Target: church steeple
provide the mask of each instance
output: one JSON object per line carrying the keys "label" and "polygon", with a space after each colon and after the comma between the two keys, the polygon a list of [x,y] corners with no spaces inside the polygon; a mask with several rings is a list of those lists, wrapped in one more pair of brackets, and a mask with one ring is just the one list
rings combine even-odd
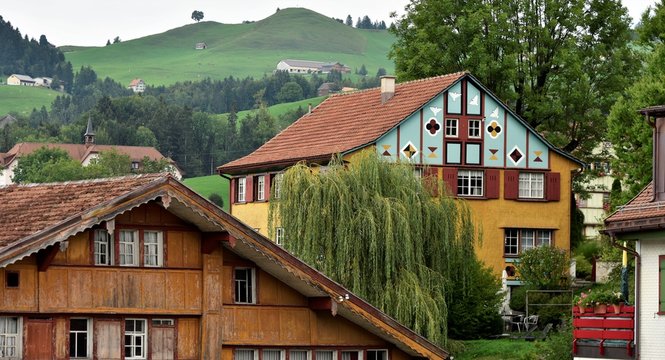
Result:
{"label": "church steeple", "polygon": [[88,118],[86,133],[84,134],[85,144],[86,146],[90,146],[94,145],[94,141],[95,133],[93,130],[92,124],[91,117]]}

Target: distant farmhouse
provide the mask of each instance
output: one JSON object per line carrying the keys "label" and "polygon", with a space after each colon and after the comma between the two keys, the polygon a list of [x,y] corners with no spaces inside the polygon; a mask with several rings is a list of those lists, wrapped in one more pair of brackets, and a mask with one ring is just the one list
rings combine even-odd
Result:
{"label": "distant farmhouse", "polygon": [[[12,178],[17,165],[21,157],[30,154],[43,147],[54,148],[60,149],[66,151],[73,160],[80,161],[83,166],[88,166],[102,152],[114,150],[120,154],[129,156],[131,160],[131,166],[133,171],[137,171],[143,168],[143,161],[146,157],[154,161],[166,159],[155,147],[137,146],[97,145],[94,142],[95,133],[89,120],[87,130],[85,134],[85,144],[43,143],[32,143],[28,142],[15,144],[7,153],[0,153],[0,186],[12,184]],[[170,166],[169,172],[171,172],[176,179],[182,179],[182,173],[175,163],[175,162],[167,158]]]}
{"label": "distant farmhouse", "polygon": [[142,79],[138,78],[134,78],[130,83],[127,89],[131,89],[134,93],[143,93],[145,90],[145,83]]}
{"label": "distant farmhouse", "polygon": [[343,73],[348,73],[352,70],[349,67],[337,62],[330,63],[305,60],[296,60],[286,59],[279,62],[276,67],[276,71],[287,71],[288,73],[303,74],[320,73],[327,74],[334,70]]}
{"label": "distant farmhouse", "polygon": [[43,77],[33,78],[27,75],[17,74],[13,74],[8,77],[7,81],[7,85],[24,86],[37,86],[50,87],[52,82],[52,78],[47,77]]}
{"label": "distant farmhouse", "polygon": [[207,45],[205,42],[200,42],[196,44],[195,47],[196,50],[202,50],[207,49],[208,46]]}
{"label": "distant farmhouse", "polygon": [[8,114],[1,117],[0,118],[0,129],[1,129],[8,125],[17,121],[17,119],[12,116],[13,115]]}

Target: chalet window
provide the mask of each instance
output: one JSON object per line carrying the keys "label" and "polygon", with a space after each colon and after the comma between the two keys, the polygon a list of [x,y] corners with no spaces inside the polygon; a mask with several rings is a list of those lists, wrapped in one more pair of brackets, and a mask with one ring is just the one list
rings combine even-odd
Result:
{"label": "chalet window", "polygon": [[275,243],[280,246],[283,246],[285,237],[284,228],[280,227],[277,227],[275,230]]}
{"label": "chalet window", "polygon": [[245,202],[246,198],[245,199],[246,191],[246,177],[242,177],[237,179],[237,201],[240,202]]}
{"label": "chalet window", "polygon": [[306,350],[290,350],[289,353],[289,360],[310,360],[310,352]]}
{"label": "chalet window", "polygon": [[256,188],[256,199],[257,201],[261,201],[265,200],[265,176],[263,175],[259,175],[258,177],[257,175]]}
{"label": "chalet window", "polygon": [[470,119],[468,122],[468,137],[471,138],[480,139],[481,137],[481,125],[482,121],[479,119]]}
{"label": "chalet window", "polygon": [[448,137],[458,137],[458,119],[446,119],[445,130],[445,136]]}
{"label": "chalet window", "polygon": [[146,341],[147,337],[147,321],[144,319],[125,319],[124,348],[125,359],[146,359],[147,351]]}
{"label": "chalet window", "polygon": [[152,326],[174,326],[174,319],[152,319]]}
{"label": "chalet window", "polygon": [[2,316],[0,319],[0,358],[9,358],[16,359],[21,358],[21,349],[22,339],[20,319],[19,317],[12,317]]}
{"label": "chalet window", "polygon": [[235,284],[235,303],[248,304],[252,304],[256,303],[255,294],[255,268],[235,268],[235,276],[234,280]]}
{"label": "chalet window", "polygon": [[15,271],[6,271],[5,274],[5,284],[6,288],[18,288],[20,283],[20,273]]}
{"label": "chalet window", "polygon": [[144,266],[149,267],[163,267],[163,237],[161,231],[144,231]]}
{"label": "chalet window", "polygon": [[258,360],[258,351],[253,349],[236,349],[234,352],[234,359],[232,360]]}
{"label": "chalet window", "polygon": [[138,248],[138,230],[121,230],[119,233],[119,265],[124,266],[138,266],[138,254],[139,256]]}
{"label": "chalet window", "polygon": [[341,360],[363,360],[362,353],[362,351],[352,350],[354,351],[342,351],[341,354]]}
{"label": "chalet window", "polygon": [[284,358],[284,351],[282,350],[270,349],[267,349],[263,350],[262,360],[283,360]]}
{"label": "chalet window", "polygon": [[504,235],[504,256],[517,256],[522,252],[529,249],[540,246],[550,246],[552,243],[552,230],[532,229],[506,229]]}
{"label": "chalet window", "polygon": [[281,189],[283,178],[283,173],[277,173],[279,174],[275,174],[273,182],[274,191],[273,189],[273,195],[275,199],[279,199],[281,194]]}
{"label": "chalet window", "polygon": [[107,230],[103,229],[97,229],[94,233],[94,265],[113,265],[113,253],[114,251],[113,240]]}
{"label": "chalet window", "polygon": [[336,355],[334,350],[317,350],[315,354],[315,359],[318,360],[335,360],[336,358],[335,354]]}
{"label": "chalet window", "polygon": [[483,181],[484,175],[483,171],[469,170],[458,170],[457,175],[457,195],[462,196],[476,196],[478,197],[483,196]]}
{"label": "chalet window", "polygon": [[519,198],[534,199],[544,199],[544,173],[530,173],[520,172],[519,175]]}
{"label": "chalet window", "polygon": [[131,164],[131,168],[134,172],[135,171],[139,169],[139,162],[135,161],[134,160]]}
{"label": "chalet window", "polygon": [[92,328],[90,319],[82,318],[70,318],[69,341],[69,354],[70,358],[90,358],[92,353],[91,348],[92,350]]}
{"label": "chalet window", "polygon": [[388,360],[388,351],[386,350],[367,350],[367,356],[366,360]]}

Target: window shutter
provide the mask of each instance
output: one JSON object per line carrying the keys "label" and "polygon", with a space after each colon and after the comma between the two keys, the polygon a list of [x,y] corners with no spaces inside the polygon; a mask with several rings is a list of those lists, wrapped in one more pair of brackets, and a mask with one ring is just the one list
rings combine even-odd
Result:
{"label": "window shutter", "polygon": [[485,171],[486,182],[485,197],[489,199],[498,199],[500,194],[500,178],[499,180],[500,172],[498,169],[489,169]]}
{"label": "window shutter", "polygon": [[560,173],[555,173],[551,172],[546,174],[547,182],[546,188],[547,194],[547,201],[560,201]]}
{"label": "window shutter", "polygon": [[238,184],[237,178],[233,178],[231,179],[230,190],[230,202],[232,203],[236,203],[237,195],[237,190],[238,192],[237,186],[237,182]]}
{"label": "window shutter", "polygon": [[659,305],[658,312],[661,313],[665,312],[665,256],[661,255],[659,257]]}
{"label": "window shutter", "polygon": [[443,180],[448,192],[450,196],[457,197],[457,168],[443,168]]}
{"label": "window shutter", "polygon": [[270,174],[266,173],[264,176],[264,199],[267,201],[271,200],[270,199],[270,193],[271,183],[273,176],[274,175]]}
{"label": "window shutter", "polygon": [[425,169],[424,184],[426,188],[434,197],[438,197],[438,167],[427,167]]}
{"label": "window shutter", "polygon": [[246,186],[245,193],[245,200],[247,203],[255,201],[254,200],[254,176],[249,175],[246,177],[246,181],[245,188]]}
{"label": "window shutter", "polygon": [[519,188],[519,171],[510,170],[506,170],[504,173],[504,199],[509,199],[513,200],[518,198]]}

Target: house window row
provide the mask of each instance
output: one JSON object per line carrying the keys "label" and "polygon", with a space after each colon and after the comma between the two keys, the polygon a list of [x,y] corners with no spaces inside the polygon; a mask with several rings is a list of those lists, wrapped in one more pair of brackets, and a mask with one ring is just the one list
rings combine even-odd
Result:
{"label": "house window row", "polygon": [[282,173],[275,174],[251,175],[242,177],[232,178],[232,203],[260,202],[269,200],[270,196],[270,186],[273,185],[273,192],[272,197],[278,199],[281,192]]}
{"label": "house window row", "polygon": [[259,360],[259,353],[261,353],[262,360],[285,360],[287,352],[289,360],[380,360],[389,360],[388,350],[384,349],[352,350],[320,349],[322,350],[294,349],[287,350],[281,349],[267,349],[259,350],[251,349],[235,349],[233,360]]}
{"label": "house window row", "polygon": [[505,229],[504,234],[504,255],[509,257],[512,256],[518,256],[523,252],[530,249],[541,246],[552,246],[552,230],[542,229]]}
{"label": "house window row", "polygon": [[[124,330],[122,334],[124,339],[124,359],[147,359],[148,347],[148,319],[134,318],[126,318],[124,322]],[[93,358],[93,318],[70,318],[69,323],[69,357],[82,359]],[[18,359],[22,357],[23,326],[21,317],[7,316],[0,316],[0,359]],[[174,326],[175,319],[152,319],[152,327]],[[108,336],[110,332],[102,331]],[[116,342],[120,344],[120,339]]]}
{"label": "house window row", "polygon": [[[511,200],[530,200],[559,201],[560,185],[560,173],[525,172],[506,170],[504,174],[504,199]],[[443,179],[448,189],[449,193],[460,197],[471,198],[496,199],[500,197],[500,173],[498,169],[486,169],[482,170],[470,169],[443,168]],[[430,168],[428,174],[438,174],[436,168]]]}
{"label": "house window row", "polygon": [[[462,120],[455,118],[446,118],[445,123],[445,137],[450,138],[465,137],[469,139],[482,139],[482,119],[472,119]],[[461,125],[463,121],[465,121],[466,127],[466,131],[462,133]]]}
{"label": "house window row", "polygon": [[117,241],[118,245],[116,250],[114,237],[105,229],[97,229],[94,233],[94,264],[112,266],[112,265],[127,266],[164,267],[164,243],[162,231],[142,230],[117,230]]}

